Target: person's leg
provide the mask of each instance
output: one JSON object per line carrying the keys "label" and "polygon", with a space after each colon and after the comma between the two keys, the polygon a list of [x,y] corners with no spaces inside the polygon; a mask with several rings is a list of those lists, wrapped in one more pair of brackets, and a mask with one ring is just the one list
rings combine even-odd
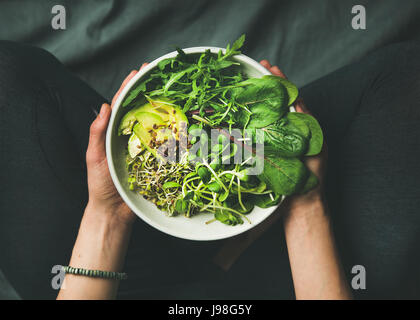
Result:
{"label": "person's leg", "polygon": [[319,120],[324,130],[329,149],[329,169],[327,191],[337,239],[348,277],[352,278],[351,270],[354,265],[363,265],[367,271],[366,290],[353,291],[358,298],[420,298],[420,277],[418,271],[420,267],[419,245],[420,241],[420,164],[418,160],[420,156],[420,43],[406,43],[390,45],[375,52],[363,59],[303,88],[301,93],[308,107]]}
{"label": "person's leg", "polygon": [[[89,126],[95,115],[93,109],[99,108],[105,100],[85,84],[71,74],[52,56],[43,50],[8,42],[0,42],[0,102],[1,114],[0,121],[1,165],[0,222],[0,268],[23,298],[55,298],[57,292],[51,289],[51,268],[55,265],[68,263],[83,211],[87,201],[87,188],[84,157],[88,141]],[[182,240],[163,234],[138,219],[134,226],[124,270],[130,275],[130,281],[121,282],[119,298],[150,298],[205,297],[205,292],[198,292],[196,283],[201,279],[207,280],[211,275],[206,267],[211,256],[208,252],[212,249],[212,244]]]}
{"label": "person's leg", "polygon": [[52,55],[40,49],[9,42],[0,41],[0,146],[1,151],[0,168],[1,181],[0,190],[0,267],[8,279],[23,298],[54,298],[58,292],[51,288],[51,269],[54,265],[67,263],[69,259],[84,207],[87,201],[87,191],[84,156],[87,144],[89,125],[95,116],[93,109],[97,108],[106,100],[81,81],[70,74]]}
{"label": "person's leg", "polygon": [[[418,268],[419,270],[420,216],[418,209],[420,205],[420,164],[418,160],[420,153],[418,138],[420,133],[420,44],[396,44],[379,50],[356,62],[318,80],[301,89],[301,94],[307,106],[318,119],[323,128],[329,151],[327,188],[326,192],[340,252],[349,281],[355,276],[350,272],[353,266],[359,264],[365,266],[367,273],[366,291],[354,291],[356,298],[420,297]],[[228,273],[223,276],[216,292],[228,298],[246,297],[250,298],[293,299],[294,295],[286,247],[280,220],[274,225],[241,256]],[[229,291],[224,286],[231,286]]]}

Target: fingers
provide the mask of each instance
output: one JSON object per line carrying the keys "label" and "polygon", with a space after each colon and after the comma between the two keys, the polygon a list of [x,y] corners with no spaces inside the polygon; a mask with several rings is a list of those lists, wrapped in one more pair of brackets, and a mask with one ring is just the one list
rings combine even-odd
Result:
{"label": "fingers", "polygon": [[90,131],[89,142],[86,157],[87,164],[88,166],[96,164],[102,162],[106,157],[105,145],[106,131],[109,120],[111,113],[111,107],[107,103],[103,104],[97,117],[93,122],[90,127]]}
{"label": "fingers", "polygon": [[261,60],[260,63],[260,64],[266,68],[266,69],[270,69],[271,67],[271,65],[268,60],[264,59],[265,60]]}
{"label": "fingers", "polygon": [[295,103],[295,105],[294,105],[297,112],[311,114],[307,107],[306,106],[303,99],[302,98],[298,98]]}
{"label": "fingers", "polygon": [[268,60],[265,59],[260,61],[260,64],[270,71],[273,75],[279,76],[285,79],[287,79],[284,73],[280,70],[278,66],[272,66]]}
{"label": "fingers", "polygon": [[149,64],[147,63],[143,63],[139,70],[141,70]]}

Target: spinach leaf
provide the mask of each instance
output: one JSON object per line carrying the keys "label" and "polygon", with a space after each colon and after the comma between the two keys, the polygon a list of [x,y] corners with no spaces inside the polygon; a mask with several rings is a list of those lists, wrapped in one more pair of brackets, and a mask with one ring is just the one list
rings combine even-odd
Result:
{"label": "spinach leaf", "polygon": [[288,97],[288,106],[289,106],[297,99],[298,95],[298,90],[296,86],[291,82],[285,79],[278,76],[271,75],[267,75],[262,77],[266,79],[274,80],[282,84],[286,89]]}
{"label": "spinach leaf", "polygon": [[316,155],[320,153],[322,148],[323,142],[323,133],[321,128],[318,122],[315,118],[308,114],[300,113],[293,113],[293,117],[299,118],[305,122],[308,127],[310,131],[311,137],[310,137],[308,149],[305,155],[308,156]]}
{"label": "spinach leaf", "polygon": [[288,112],[284,120],[288,122],[288,130],[299,134],[305,138],[309,141],[311,134],[310,130],[308,126],[301,116],[299,116],[299,113],[295,112]]}
{"label": "spinach leaf", "polygon": [[285,157],[298,157],[302,155],[306,152],[308,145],[308,140],[301,135],[299,129],[295,127],[291,123],[286,120],[282,119],[262,129],[264,132],[264,152],[275,155],[279,155]]}
{"label": "spinach leaf", "polygon": [[[262,128],[280,119],[288,110],[288,105],[289,99],[286,87],[275,77],[265,76],[261,78],[253,78],[240,82],[236,87],[231,90],[231,95],[235,102],[245,107],[240,109],[237,115],[236,119],[242,127],[255,128]],[[249,115],[248,109],[251,113]]]}
{"label": "spinach leaf", "polygon": [[264,181],[275,194],[290,195],[299,191],[305,182],[308,174],[308,171],[304,164],[297,158],[286,158],[270,156],[265,156],[263,173],[258,176],[260,180]]}

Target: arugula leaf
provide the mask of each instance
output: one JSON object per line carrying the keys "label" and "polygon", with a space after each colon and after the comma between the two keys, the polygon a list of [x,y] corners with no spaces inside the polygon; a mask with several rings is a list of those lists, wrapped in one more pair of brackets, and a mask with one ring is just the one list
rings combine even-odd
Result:
{"label": "arugula leaf", "polygon": [[231,48],[229,43],[227,46],[225,55],[222,56],[217,59],[222,60],[223,60],[228,58],[234,55],[242,53],[239,50],[243,45],[245,41],[245,34],[244,34],[233,43],[232,47]]}
{"label": "arugula leaf", "polygon": [[146,87],[147,83],[148,83],[154,79],[150,78],[147,78],[147,79],[139,83],[135,88],[130,91],[124,100],[122,104],[123,107],[125,107],[129,105],[137,98],[140,93],[145,92],[146,92],[147,88]]}

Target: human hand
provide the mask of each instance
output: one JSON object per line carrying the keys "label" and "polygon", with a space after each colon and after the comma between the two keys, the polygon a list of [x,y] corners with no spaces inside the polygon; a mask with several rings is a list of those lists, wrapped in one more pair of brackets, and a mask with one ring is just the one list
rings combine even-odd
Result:
{"label": "human hand", "polygon": [[[106,132],[112,109],[117,98],[127,83],[137,74],[138,70],[133,70],[124,80],[120,88],[115,95],[112,100],[111,106],[105,102],[102,106],[100,112],[91,125],[89,141],[86,157],[88,181],[89,200],[88,207],[94,214],[101,213],[106,215],[114,221],[129,224],[134,221],[135,216],[129,207],[125,203],[118,193],[110,175],[106,156],[105,145]],[[144,67],[144,63],[140,69]]]}

